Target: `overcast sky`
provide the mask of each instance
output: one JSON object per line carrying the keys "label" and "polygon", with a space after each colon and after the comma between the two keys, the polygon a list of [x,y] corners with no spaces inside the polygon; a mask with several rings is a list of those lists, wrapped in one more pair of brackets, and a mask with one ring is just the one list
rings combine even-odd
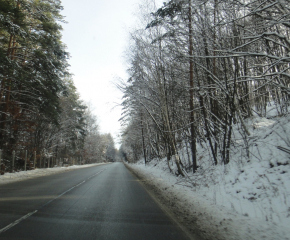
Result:
{"label": "overcast sky", "polygon": [[133,14],[141,0],[62,0],[62,4],[64,8],[63,14],[68,23],[63,26],[63,41],[67,46],[67,50],[71,55],[69,62],[71,66],[70,71],[74,74],[73,79],[82,99],[91,103],[94,109],[94,113],[98,118],[101,132],[106,133],[110,132],[115,138],[121,129],[118,120],[121,116],[121,107],[114,108],[115,104],[121,102],[121,93],[115,89],[112,83],[116,77],[120,77],[127,80],[126,67],[123,57],[128,37],[128,30],[133,27],[136,20]]}

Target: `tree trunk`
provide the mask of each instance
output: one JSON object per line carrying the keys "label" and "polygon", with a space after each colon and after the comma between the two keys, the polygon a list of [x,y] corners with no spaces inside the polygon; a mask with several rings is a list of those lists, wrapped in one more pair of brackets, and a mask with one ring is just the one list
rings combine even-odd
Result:
{"label": "tree trunk", "polygon": [[196,150],[196,134],[195,125],[194,120],[195,122],[194,113],[194,94],[193,90],[194,86],[193,63],[193,58],[192,60],[193,54],[193,42],[192,35],[193,31],[192,26],[192,17],[191,0],[189,0],[189,22],[188,26],[189,30],[189,62],[190,68],[189,70],[190,74],[189,78],[190,92],[190,99],[189,103],[190,111],[190,123],[191,143],[192,162],[193,168],[193,173],[195,173],[197,169]]}

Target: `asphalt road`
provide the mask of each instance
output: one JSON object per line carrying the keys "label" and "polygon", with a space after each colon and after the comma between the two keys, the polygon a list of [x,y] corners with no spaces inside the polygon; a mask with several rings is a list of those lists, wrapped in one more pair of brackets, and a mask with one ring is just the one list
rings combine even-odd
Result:
{"label": "asphalt road", "polygon": [[27,239],[44,240],[48,239],[55,240],[91,239],[98,240],[109,240],[114,239],[118,240],[165,239],[176,239],[180,240],[189,239],[174,221],[165,213],[161,209],[136,178],[126,168],[122,163],[114,163],[92,167],[74,170],[67,172],[4,185],[0,185],[0,239]]}

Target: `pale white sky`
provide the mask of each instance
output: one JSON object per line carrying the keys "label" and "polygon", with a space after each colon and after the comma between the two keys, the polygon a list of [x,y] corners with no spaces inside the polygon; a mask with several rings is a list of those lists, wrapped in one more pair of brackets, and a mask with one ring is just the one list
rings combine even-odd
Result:
{"label": "pale white sky", "polygon": [[133,14],[141,0],[62,0],[62,4],[64,8],[62,14],[68,23],[63,26],[63,41],[67,46],[67,50],[71,55],[69,62],[71,66],[70,70],[74,75],[74,82],[81,96],[84,101],[90,101],[94,109],[94,113],[98,118],[101,132],[106,133],[110,132],[116,140],[120,127],[118,120],[121,116],[121,107],[114,108],[116,102],[120,104],[122,96],[120,92],[116,90],[112,83],[115,78],[120,77],[127,80],[126,68],[123,57],[128,37],[128,30],[133,27],[136,20]]}

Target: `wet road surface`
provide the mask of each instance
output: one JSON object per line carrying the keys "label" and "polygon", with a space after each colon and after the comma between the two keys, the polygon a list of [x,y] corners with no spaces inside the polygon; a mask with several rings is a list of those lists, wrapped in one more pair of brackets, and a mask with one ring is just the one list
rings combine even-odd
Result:
{"label": "wet road surface", "polygon": [[74,170],[66,172],[4,185],[0,185],[0,240],[24,239],[47,240],[65,240],[80,239],[109,240],[114,239],[119,240],[162,239],[166,240],[175,239],[181,240],[189,239],[173,220],[165,213],[161,209],[135,177],[127,169],[122,163],[115,163]]}

